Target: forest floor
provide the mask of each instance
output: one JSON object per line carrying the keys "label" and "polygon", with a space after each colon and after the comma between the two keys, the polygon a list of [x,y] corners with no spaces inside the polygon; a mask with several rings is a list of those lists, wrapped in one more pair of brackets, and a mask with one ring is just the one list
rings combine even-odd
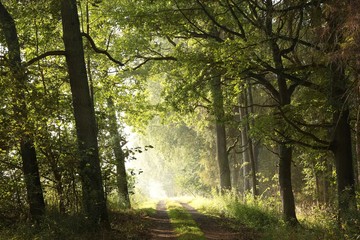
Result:
{"label": "forest floor", "polygon": [[[159,201],[156,208],[156,212],[146,217],[146,222],[148,223],[150,235],[152,240],[172,240],[179,239],[186,240],[184,239],[192,240],[208,239],[225,240],[247,240],[258,239],[259,236],[252,230],[241,225],[230,219],[211,216],[200,213],[188,204],[183,202],[179,202],[184,210],[195,222],[197,226],[201,231],[201,235],[199,236],[189,234],[185,231],[180,232],[174,229],[173,219],[170,220],[165,201]],[[180,222],[186,222],[180,220]],[[188,228],[190,232],[192,230]]]}

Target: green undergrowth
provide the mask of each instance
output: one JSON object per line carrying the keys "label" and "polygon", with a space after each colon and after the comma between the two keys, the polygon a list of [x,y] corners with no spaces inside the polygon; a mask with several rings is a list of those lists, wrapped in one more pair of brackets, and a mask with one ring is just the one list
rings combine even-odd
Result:
{"label": "green undergrowth", "polygon": [[147,200],[143,202],[138,202],[134,204],[133,205],[132,207],[138,212],[142,213],[140,214],[152,215],[156,213],[156,206],[158,202],[157,200]]}
{"label": "green undergrowth", "polygon": [[274,203],[271,199],[262,199],[252,200],[246,199],[246,205],[243,200],[231,194],[223,196],[217,196],[210,199],[198,197],[189,201],[188,202],[199,211],[206,214],[234,219],[238,223],[255,230],[260,235],[258,239],[273,240],[316,240],[320,239],[333,240],[360,240],[360,232],[358,227],[354,227],[359,220],[359,216],[352,216],[352,223],[341,226],[337,224],[336,218],[330,209],[318,209],[314,208],[306,211],[302,210],[297,212],[300,223],[300,227],[292,227],[288,226],[281,220],[281,216],[279,212],[275,210]]}
{"label": "green undergrowth", "polygon": [[203,232],[201,231],[196,223],[192,218],[190,214],[178,203],[173,201],[168,201],[167,204],[168,213],[170,220],[175,232],[178,236],[178,240],[195,240],[193,239],[200,240],[205,239]]}
{"label": "green undergrowth", "polygon": [[17,221],[10,224],[0,224],[0,240],[72,240],[96,240],[100,239],[104,240],[127,239],[132,240],[147,239],[147,230],[142,218],[143,212],[130,210],[126,211],[110,211],[109,215],[111,223],[111,230],[104,230],[97,228],[85,221],[84,216],[79,214],[75,215],[64,215],[54,211],[48,211],[42,222],[39,224],[33,224],[27,221]]}

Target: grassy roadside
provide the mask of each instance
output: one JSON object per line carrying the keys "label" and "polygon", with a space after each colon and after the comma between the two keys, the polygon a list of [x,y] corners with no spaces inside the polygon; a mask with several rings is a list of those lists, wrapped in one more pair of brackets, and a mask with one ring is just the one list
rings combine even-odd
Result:
{"label": "grassy roadside", "polygon": [[84,215],[78,214],[60,214],[56,211],[48,210],[41,224],[35,225],[25,220],[4,224],[0,218],[0,240],[55,240],[96,240],[100,239],[105,240],[109,240],[126,239],[130,240],[149,239],[147,226],[144,220],[144,216],[156,211],[151,204],[142,209],[128,210],[113,210],[109,211],[109,216],[111,224],[111,230],[107,230],[96,228],[85,221]]}
{"label": "grassy roadside", "polygon": [[351,240],[360,239],[360,233],[353,229],[339,229],[336,219],[330,210],[317,210],[312,209],[308,212],[303,211],[298,211],[298,216],[301,226],[296,228],[289,227],[281,220],[281,216],[267,200],[247,201],[246,205],[233,196],[229,195],[227,196],[219,196],[209,199],[199,197],[188,201],[192,206],[202,213],[215,216],[221,216],[233,219],[238,223],[253,229],[260,234],[260,240],[316,240],[320,239],[333,240],[340,240],[338,239]]}
{"label": "grassy roadside", "polygon": [[190,214],[178,203],[173,201],[168,201],[167,204],[168,214],[172,225],[177,235],[178,233],[178,239],[181,240],[192,240],[194,239],[201,240],[205,239],[203,232],[200,230],[196,223],[192,218]]}

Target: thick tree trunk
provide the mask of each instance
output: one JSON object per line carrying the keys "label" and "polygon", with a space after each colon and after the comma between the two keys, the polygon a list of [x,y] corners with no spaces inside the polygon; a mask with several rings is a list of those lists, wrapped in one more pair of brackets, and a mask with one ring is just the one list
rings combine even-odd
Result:
{"label": "thick tree trunk", "polygon": [[0,1],[0,19],[1,29],[5,38],[8,50],[9,66],[12,76],[15,81],[16,90],[14,102],[18,104],[13,106],[14,112],[17,117],[16,119],[19,125],[20,145],[20,150],[22,161],[25,184],[27,192],[27,197],[29,204],[31,218],[36,221],[40,221],[45,211],[45,205],[38,167],[36,152],[33,141],[27,132],[25,126],[28,121],[27,116],[27,111],[25,99],[25,88],[27,77],[24,69],[21,64],[20,47],[16,27],[13,18]]}
{"label": "thick tree trunk", "polygon": [[349,122],[349,110],[345,109],[346,110],[336,110],[333,117],[335,128],[333,138],[332,147],[332,151],[334,155],[337,179],[338,199],[338,203],[340,218],[344,217],[350,212],[354,211],[356,207],[355,180],[352,153],[351,128]]}
{"label": "thick tree trunk", "polygon": [[[343,9],[343,2],[338,7],[339,1],[332,1],[331,3],[333,11],[329,12],[328,19],[329,34],[328,41],[328,45],[327,52],[332,55],[329,64],[329,69],[330,73],[329,84],[331,88],[330,102],[333,108],[333,123],[332,142],[331,149],[334,155],[337,177],[338,199],[339,215],[340,219],[346,218],[347,214],[356,209],[355,181],[353,161],[352,150],[352,142],[351,129],[349,115],[349,106],[347,98],[347,77],[345,71],[345,66],[342,60],[337,57],[335,53],[336,53],[341,49],[340,45],[345,42],[343,34],[343,27],[346,9]],[[349,5],[353,1],[347,1]]]}
{"label": "thick tree trunk", "polygon": [[76,0],[61,0],[61,8],[63,31],[63,37],[66,54],[66,59],[70,81],[76,127],[78,146],[80,154],[80,175],[82,183],[83,207],[86,215],[92,223],[100,224],[105,227],[110,228],[102,180],[97,138],[96,129],[96,123],[94,109],[90,95],[84,57],[84,53],[77,10]]}
{"label": "thick tree trunk", "polygon": [[219,168],[220,182],[220,186],[221,190],[231,190],[231,180],[229,163],[227,151],[226,135],[225,124],[225,117],[223,100],[223,96],[221,86],[221,76],[213,76],[211,86],[212,89],[213,107],[216,124],[216,141],[217,157]]}
{"label": "thick tree trunk", "polygon": [[283,218],[286,222],[294,225],[298,223],[297,220],[295,210],[295,202],[293,193],[292,188],[291,169],[292,159],[292,147],[289,147],[284,144],[280,144],[279,149],[279,154],[280,158],[279,165],[279,175],[280,191],[282,200]]}
{"label": "thick tree trunk", "polygon": [[27,196],[29,204],[31,218],[38,222],[40,221],[45,212],[45,203],[42,189],[40,180],[40,176],[38,168],[38,165],[35,148],[33,142],[24,134],[20,144],[21,154],[23,165],[23,169],[25,181],[27,192]]}
{"label": "thick tree trunk", "polygon": [[226,144],[226,137],[225,128],[224,124],[220,123],[216,123],[216,132],[217,152],[217,157],[219,166],[220,176],[220,186],[221,190],[231,190],[231,184],[230,171],[227,153]]}
{"label": "thick tree trunk", "polygon": [[117,178],[117,182],[119,198],[119,202],[120,206],[127,208],[131,207],[128,188],[127,173],[126,174],[125,159],[126,157],[121,145],[122,140],[118,130],[116,114],[114,107],[114,103],[110,97],[108,100],[109,120],[110,126],[109,130],[112,141],[113,149],[115,157],[116,164]]}

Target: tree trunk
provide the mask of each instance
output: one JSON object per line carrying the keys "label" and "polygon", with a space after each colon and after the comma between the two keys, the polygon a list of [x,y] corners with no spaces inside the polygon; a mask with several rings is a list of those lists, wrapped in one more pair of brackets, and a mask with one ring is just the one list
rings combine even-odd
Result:
{"label": "tree trunk", "polygon": [[[358,106],[357,110],[357,114],[355,127],[355,131],[356,151],[356,163],[357,169],[355,178],[357,182],[358,190],[360,190],[360,69],[357,69],[356,78],[358,82],[357,83],[357,91],[356,89],[357,97],[357,106]],[[356,67],[359,68],[360,68],[360,66]]]}
{"label": "tree trunk", "polygon": [[30,217],[37,222],[40,221],[45,212],[45,203],[42,190],[35,147],[34,146],[33,141],[27,131],[26,123],[28,122],[25,94],[25,88],[27,77],[25,70],[22,66],[21,62],[20,49],[16,27],[13,18],[0,1],[0,22],[2,31],[8,48],[9,66],[13,80],[14,78],[15,92],[14,101],[17,105],[13,106],[15,116],[19,126],[20,144],[20,150],[22,161],[25,183],[30,211]]}
{"label": "tree trunk", "polygon": [[76,127],[78,145],[80,156],[80,175],[82,184],[83,206],[85,213],[91,222],[110,228],[102,180],[97,138],[96,129],[96,123],[94,109],[90,95],[84,57],[84,53],[77,10],[76,0],[61,0],[61,10],[63,30],[63,37],[66,54],[66,59],[70,81]]}
{"label": "tree trunk", "polygon": [[[329,64],[330,77],[329,81],[331,88],[329,99],[333,109],[333,126],[331,150],[334,155],[337,177],[338,199],[339,215],[340,219],[347,216],[348,213],[356,209],[355,181],[353,161],[352,150],[352,142],[351,129],[349,115],[349,108],[347,98],[347,77],[345,71],[345,66],[342,60],[335,54],[341,49],[340,44],[344,43],[345,41],[342,31],[346,10],[341,8],[343,3],[335,10],[339,1],[332,1],[332,6],[334,10],[331,11],[328,16],[329,35],[327,52],[332,55]],[[352,1],[348,1],[349,5]]]}
{"label": "tree trunk", "polygon": [[351,128],[349,122],[349,109],[343,110],[336,110],[334,114],[333,119],[335,127],[333,138],[332,147],[332,151],[334,155],[337,179],[338,198],[339,216],[341,218],[345,217],[349,213],[355,210],[356,208],[355,180],[353,164],[352,153]]}
{"label": "tree trunk", "polygon": [[[257,182],[256,171],[256,158],[254,150],[254,146],[253,141],[250,136],[250,127],[251,129],[250,123],[250,119],[246,120],[246,134],[248,139],[249,145],[248,152],[249,150],[249,157],[251,166],[251,170],[252,190],[253,198],[255,199],[258,194]],[[252,103],[253,105],[252,91],[251,84],[249,84],[249,86],[245,94],[245,112],[246,116],[249,116],[249,112],[253,113]]]}
{"label": "tree trunk", "polygon": [[[244,193],[250,191],[250,183],[249,179],[250,171],[250,161],[249,148],[250,148],[249,144],[249,140],[247,132],[247,127],[243,126],[241,130],[241,148],[243,160],[242,166],[244,181],[244,185],[243,183],[244,189]],[[240,121],[242,122],[246,121],[246,111],[244,107],[240,107]]]}
{"label": "tree trunk", "polygon": [[231,182],[229,162],[227,152],[226,134],[225,125],[225,117],[223,100],[223,96],[221,86],[221,76],[212,76],[212,84],[211,84],[213,103],[213,107],[216,124],[216,140],[217,158],[219,167],[220,181],[220,187],[221,191],[227,190],[231,190]]}
{"label": "tree trunk", "polygon": [[[284,142],[279,142],[279,180],[280,190],[282,202],[282,208],[283,218],[285,222],[289,224],[294,226],[299,224],[296,216],[295,205],[295,201],[292,188],[291,174],[292,152],[292,146],[289,146],[286,142],[288,137],[288,133],[280,126],[279,132],[284,138]],[[291,103],[291,95],[288,88],[286,80],[282,73],[284,69],[281,52],[276,38],[273,33],[273,0],[266,0],[267,9],[266,24],[266,33],[271,40],[269,42],[272,53],[272,57],[276,70],[277,68],[278,73],[276,76],[279,95],[279,107],[281,108]]]}
{"label": "tree trunk", "polygon": [[292,147],[289,147],[284,144],[280,144],[279,149],[279,154],[280,158],[279,163],[279,174],[280,192],[282,200],[282,207],[283,217],[284,221],[292,225],[297,225],[298,223],[295,210],[295,202],[293,193],[292,188],[291,167],[292,161]]}
{"label": "tree trunk", "polygon": [[113,149],[116,161],[117,181],[118,190],[119,198],[119,204],[125,208],[129,208],[131,207],[129,195],[128,186],[127,176],[125,164],[125,157],[126,157],[121,145],[122,139],[120,135],[118,130],[116,114],[113,102],[111,98],[108,98],[109,120],[110,125],[109,128],[110,136],[112,140]]}

